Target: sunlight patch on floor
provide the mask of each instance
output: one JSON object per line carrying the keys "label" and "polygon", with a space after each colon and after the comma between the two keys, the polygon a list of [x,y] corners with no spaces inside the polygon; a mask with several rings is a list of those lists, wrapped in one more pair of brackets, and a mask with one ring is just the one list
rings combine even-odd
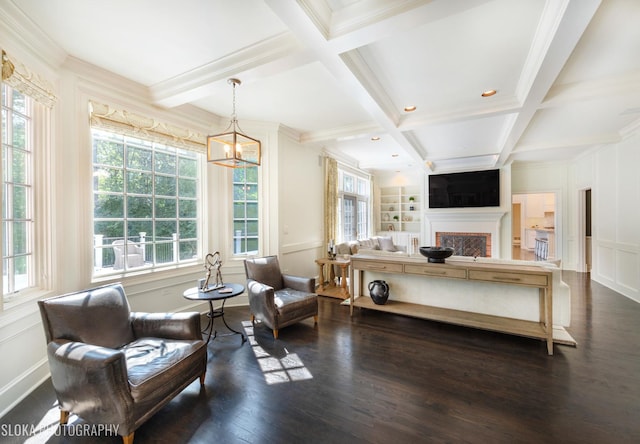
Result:
{"label": "sunlight patch on floor", "polygon": [[274,384],[312,379],[313,377],[300,358],[296,353],[290,353],[287,349],[283,349],[286,355],[280,358],[273,356],[262,347],[255,338],[253,326],[250,321],[242,321],[243,328],[255,355],[258,363],[265,377],[265,381],[270,385]]}
{"label": "sunlight patch on floor", "polygon": [[25,440],[25,444],[36,444],[45,443],[55,434],[59,433],[59,428],[60,410],[56,402],[45,414],[31,432],[29,437]]}

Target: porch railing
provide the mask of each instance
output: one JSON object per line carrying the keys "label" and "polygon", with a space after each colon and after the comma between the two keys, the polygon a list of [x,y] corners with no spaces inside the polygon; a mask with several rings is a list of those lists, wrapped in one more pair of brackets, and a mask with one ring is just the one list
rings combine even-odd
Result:
{"label": "porch railing", "polygon": [[119,240],[124,240],[132,242],[143,248],[143,260],[145,265],[160,264],[176,262],[179,255],[179,246],[177,233],[173,233],[171,237],[156,237],[155,242],[146,242],[146,232],[141,232],[136,236],[131,236],[125,239],[124,237],[109,237],[102,235],[94,235],[94,268],[98,270],[109,268],[113,268],[116,260],[113,242]]}

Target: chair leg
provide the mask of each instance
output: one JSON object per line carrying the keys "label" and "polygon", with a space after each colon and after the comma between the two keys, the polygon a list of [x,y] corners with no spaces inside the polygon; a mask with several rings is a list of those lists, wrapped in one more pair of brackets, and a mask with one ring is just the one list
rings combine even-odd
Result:
{"label": "chair leg", "polygon": [[131,432],[130,434],[122,437],[123,441],[123,444],[133,444],[134,437],[134,433],[136,432]]}
{"label": "chair leg", "polygon": [[63,425],[67,424],[69,417],[70,413],[69,411],[61,410],[60,411],[60,424]]}
{"label": "chair leg", "polygon": [[203,386],[205,385],[205,381],[206,371],[204,371],[200,376],[199,378],[201,386]]}
{"label": "chair leg", "polygon": [[317,325],[318,321],[318,315],[315,315],[314,318],[314,323],[316,323]]}
{"label": "chair leg", "polygon": [[273,333],[274,339],[278,339],[278,329],[273,329]]}
{"label": "chair leg", "polygon": [[251,323],[254,324],[255,322],[255,317],[252,313],[250,316]]}

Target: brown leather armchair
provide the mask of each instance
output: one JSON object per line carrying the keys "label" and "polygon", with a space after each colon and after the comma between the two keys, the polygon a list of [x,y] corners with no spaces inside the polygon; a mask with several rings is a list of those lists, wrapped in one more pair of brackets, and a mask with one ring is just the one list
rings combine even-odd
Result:
{"label": "brown leather armchair", "polygon": [[252,323],[256,318],[273,330],[273,336],[277,340],[279,329],[313,316],[316,324],[318,319],[318,301],[315,292],[315,278],[308,278],[288,275],[281,273],[277,256],[269,256],[261,258],[251,258],[245,260],[245,269],[247,280],[247,287]]}
{"label": "brown leather armchair", "polygon": [[131,312],[122,284],[111,284],[104,286],[38,301],[46,337],[48,358],[52,381],[61,410],[60,423],[66,424],[69,414],[73,413],[90,423],[110,424],[116,427],[125,444],[132,443],[135,430],[198,377],[204,385],[207,360],[206,344],[202,339],[199,313],[151,313]]}

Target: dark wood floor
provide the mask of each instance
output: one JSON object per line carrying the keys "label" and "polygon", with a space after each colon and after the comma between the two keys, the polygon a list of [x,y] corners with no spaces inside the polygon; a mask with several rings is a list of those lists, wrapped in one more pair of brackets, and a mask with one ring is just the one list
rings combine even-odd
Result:
{"label": "dark wood floor", "polygon": [[[314,327],[312,319],[280,331],[280,339],[274,342],[268,329],[257,327],[251,341],[241,345],[239,336],[216,339],[209,344],[209,367],[204,390],[195,382],[136,432],[135,443],[445,443],[640,443],[640,305],[592,281],[584,273],[564,272],[564,279],[572,287],[572,325],[569,330],[579,347],[556,346],[554,356],[548,356],[541,341],[359,309],[351,320],[348,308],[335,299],[321,298],[319,324]],[[48,380],[1,420],[3,424],[55,424],[58,415],[53,392]],[[66,438],[51,428],[40,442],[96,442],[96,438]],[[248,316],[247,308],[227,309],[229,323],[239,329]],[[106,436],[98,442],[111,443],[121,442],[119,438]],[[1,442],[21,442],[25,439],[2,438]]]}

